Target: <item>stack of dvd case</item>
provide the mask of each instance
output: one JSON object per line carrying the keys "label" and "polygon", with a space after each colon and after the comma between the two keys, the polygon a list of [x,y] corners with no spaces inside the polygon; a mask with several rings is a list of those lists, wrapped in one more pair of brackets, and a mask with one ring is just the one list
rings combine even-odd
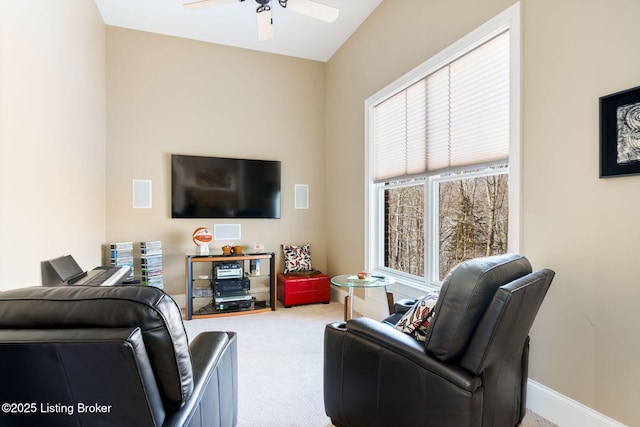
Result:
{"label": "stack of dvd case", "polygon": [[130,271],[128,276],[123,279],[124,282],[129,282],[133,280],[134,274],[133,242],[119,242],[115,243],[110,243],[110,265],[115,266],[126,266],[130,267]]}
{"label": "stack of dvd case", "polygon": [[150,241],[146,242],[140,242],[140,254],[141,276],[141,284],[157,287],[163,290],[163,278],[162,255],[162,250],[161,241]]}

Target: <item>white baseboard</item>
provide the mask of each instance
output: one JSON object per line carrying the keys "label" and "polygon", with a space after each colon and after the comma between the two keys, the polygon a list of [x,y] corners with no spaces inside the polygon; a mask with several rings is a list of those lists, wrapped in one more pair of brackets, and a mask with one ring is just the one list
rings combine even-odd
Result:
{"label": "white baseboard", "polygon": [[561,427],[628,427],[584,405],[557,392],[533,380],[529,379],[527,389],[527,407],[534,412],[557,425]]}

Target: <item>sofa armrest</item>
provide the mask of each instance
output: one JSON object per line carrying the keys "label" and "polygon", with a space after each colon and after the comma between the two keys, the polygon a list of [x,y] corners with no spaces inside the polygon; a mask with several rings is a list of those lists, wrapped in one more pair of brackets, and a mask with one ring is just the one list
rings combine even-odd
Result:
{"label": "sofa armrest", "polygon": [[420,366],[424,369],[463,389],[473,392],[481,385],[481,379],[475,375],[455,364],[444,363],[433,357],[425,351],[423,343],[416,340],[408,335],[377,321],[367,318],[357,318],[344,323],[336,323],[326,326],[341,329],[357,338],[376,345]]}
{"label": "sofa armrest", "polygon": [[226,427],[232,427],[237,424],[238,404],[237,335],[233,332],[205,332],[198,335],[190,345],[194,379],[194,392],[179,410],[167,417],[163,425],[167,427],[211,425]]}

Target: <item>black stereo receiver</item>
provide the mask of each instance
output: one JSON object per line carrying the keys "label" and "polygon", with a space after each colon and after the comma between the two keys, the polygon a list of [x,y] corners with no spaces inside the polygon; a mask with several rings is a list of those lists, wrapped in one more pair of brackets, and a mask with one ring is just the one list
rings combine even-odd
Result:
{"label": "black stereo receiver", "polygon": [[214,288],[214,294],[217,296],[222,296],[232,294],[248,294],[250,289],[250,280],[247,278],[242,278],[238,279],[215,280],[213,284]]}

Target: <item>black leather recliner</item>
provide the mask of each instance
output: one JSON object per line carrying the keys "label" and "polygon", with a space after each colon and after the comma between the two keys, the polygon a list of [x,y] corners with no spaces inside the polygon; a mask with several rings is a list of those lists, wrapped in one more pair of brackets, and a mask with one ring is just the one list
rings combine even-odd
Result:
{"label": "black leather recliner", "polygon": [[324,389],[325,411],[335,425],[354,427],[413,426],[447,427],[481,426],[488,427],[517,426],[525,416],[528,369],[529,330],[554,276],[554,271],[546,269],[533,272],[527,259],[519,255],[510,254],[467,261],[454,268],[445,278],[424,343],[383,323],[365,317],[327,325],[325,330]]}
{"label": "black leather recliner", "polygon": [[188,344],[180,310],[175,301],[160,289],[146,286],[117,286],[109,287],[68,286],[64,287],[32,287],[0,292],[0,401],[3,405],[0,414],[0,426],[212,426],[227,427],[236,425],[238,412],[237,367],[237,344],[235,332],[203,332]]}

